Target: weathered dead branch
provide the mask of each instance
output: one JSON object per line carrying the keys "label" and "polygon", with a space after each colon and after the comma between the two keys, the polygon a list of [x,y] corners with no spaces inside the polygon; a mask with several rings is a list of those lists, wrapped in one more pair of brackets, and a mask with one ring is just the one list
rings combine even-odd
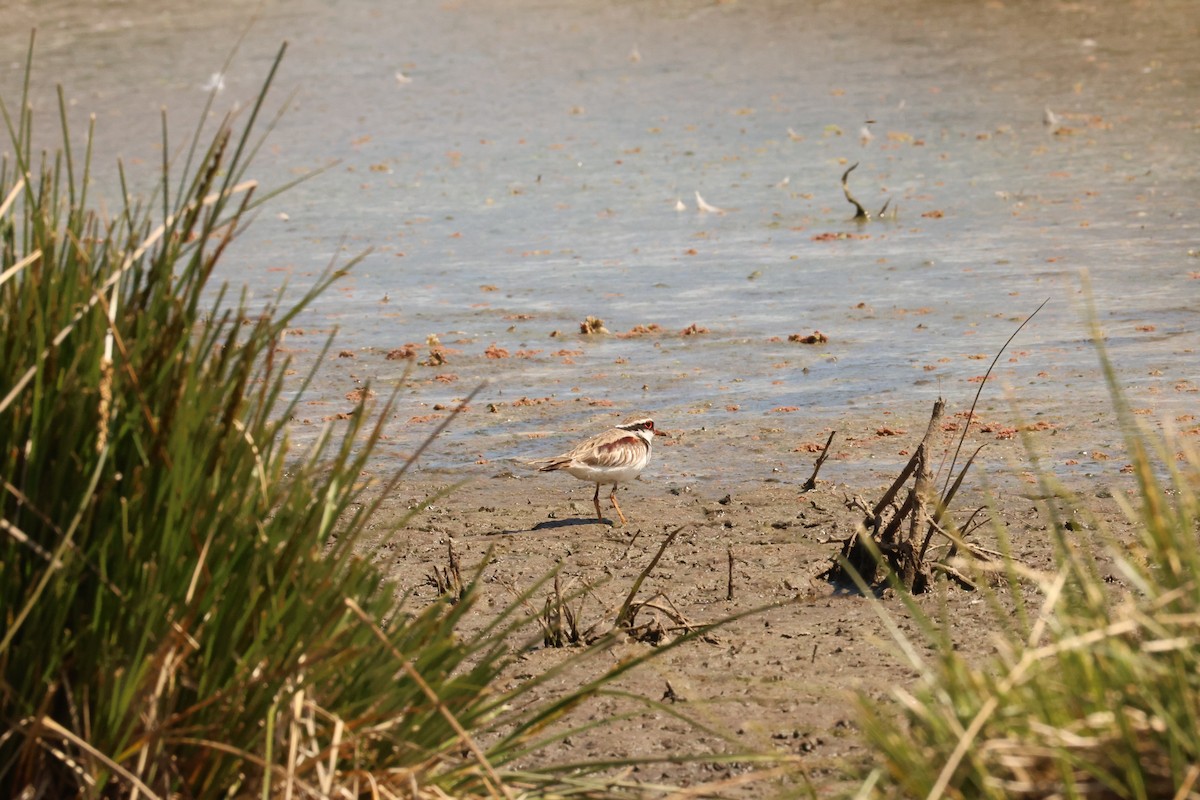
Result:
{"label": "weathered dead branch", "polygon": [[[955,470],[984,385],[1007,347],[1048,301],[1044,301],[1016,329],[1000,348],[980,383],[953,452],[940,496],[935,491],[929,461],[945,405],[941,397],[935,402],[929,423],[921,442],[897,478],[872,508],[859,495],[845,500],[847,507],[863,512],[864,516],[858,530],[845,540],[835,561],[819,577],[837,584],[852,584],[856,574],[870,587],[879,587],[882,569],[894,575],[903,586],[915,593],[923,592],[930,586],[934,572],[945,574],[965,588],[974,588],[974,582],[948,562],[963,551],[982,563],[996,558],[1001,554],[966,542],[961,531],[947,524],[949,507],[983,446],[977,447],[956,475]],[[929,549],[936,534],[949,540],[950,544],[942,558],[931,561]],[[843,176],[843,187],[849,200],[864,214],[862,207],[850,194],[846,180],[856,163]],[[913,482],[902,504],[897,509],[896,499],[911,477]],[[977,509],[968,520],[969,526],[982,509]]]}
{"label": "weathered dead branch", "polygon": [[[923,592],[931,585],[934,570],[948,575],[965,587],[972,584],[957,570],[944,564],[935,567],[926,558],[930,541],[935,534],[944,531],[943,521],[950,500],[961,485],[966,471],[974,461],[974,454],[944,496],[938,498],[933,483],[933,474],[929,464],[929,454],[934,451],[936,434],[940,430],[946,402],[939,398],[935,403],[923,438],[900,474],[873,507],[858,497],[847,501],[847,506],[866,512],[859,529],[844,541],[837,560],[821,576],[828,580],[840,582],[850,581],[849,567],[859,574],[868,585],[877,585],[882,577],[882,568],[893,573],[905,587],[914,592]],[[912,480],[902,503],[897,508],[896,499]]]}

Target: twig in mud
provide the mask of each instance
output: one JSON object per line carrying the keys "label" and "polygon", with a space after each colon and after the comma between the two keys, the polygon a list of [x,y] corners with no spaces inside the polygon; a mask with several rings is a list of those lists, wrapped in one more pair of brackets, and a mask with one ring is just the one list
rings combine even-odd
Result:
{"label": "twig in mud", "polygon": [[[691,634],[704,627],[696,625],[679,610],[667,595],[660,592],[649,599],[634,605],[634,611],[631,615],[631,620],[635,618],[638,611],[642,609],[648,609],[661,613],[673,622],[673,626],[664,629],[657,619],[648,625],[630,629],[631,635],[641,641],[651,640],[655,642],[661,641],[666,633],[681,632],[687,634]],[[702,641],[711,644],[719,644],[720,640],[712,632],[707,632],[700,637]],[[642,629],[647,627],[652,631],[652,635],[647,637],[641,633]],[[659,604],[660,600],[667,605]]]}
{"label": "twig in mud", "polygon": [[[947,530],[941,526],[939,522],[933,522],[933,531],[947,539],[950,543],[950,549],[943,561],[954,557],[960,548],[973,557],[983,561],[1004,559],[1003,553],[966,541],[957,530]],[[985,509],[981,507],[972,516],[972,518]]]}
{"label": "twig in mud", "polygon": [[618,561],[624,561],[628,556],[631,548],[641,534],[642,530],[639,528],[634,534],[627,544]]}
{"label": "twig in mud", "polygon": [[458,602],[464,596],[466,588],[461,576],[460,562],[454,548],[453,538],[447,537],[448,563],[446,567],[440,568],[435,564],[430,577],[430,581],[435,587],[439,594],[446,594],[451,596],[451,602]]}
{"label": "twig in mud", "polygon": [[730,545],[727,549],[728,570],[727,575],[727,591],[726,600],[731,602],[734,598],[733,580],[734,574],[734,554]]}
{"label": "twig in mud", "polygon": [[856,209],[856,213],[853,219],[860,222],[868,222],[871,216],[853,195],[850,190],[848,184],[848,175],[858,167],[857,161],[845,171],[841,179],[841,183],[845,197]]}
{"label": "twig in mud", "polygon": [[848,509],[856,509],[862,512],[865,518],[871,518],[875,513],[868,507],[865,500],[859,494],[852,497],[844,497],[844,503]]}
{"label": "twig in mud", "polygon": [[877,532],[881,519],[881,515],[884,509],[893,502],[894,498],[917,466],[917,455],[915,452],[901,473],[870,512],[869,517],[869,528],[873,528]]}
{"label": "twig in mud", "polygon": [[801,487],[801,492],[806,492],[815,488],[817,475],[822,465],[828,457],[832,440],[836,434],[836,430],[830,432],[825,447],[815,462],[813,471],[811,475]]}
{"label": "twig in mud", "polygon": [[631,611],[635,597],[645,579],[655,567],[668,547],[685,526],[679,526],[666,537],[656,554],[635,580],[619,612],[615,623],[616,627],[629,627],[632,621]]}
{"label": "twig in mud", "polygon": [[578,644],[582,638],[579,633],[576,615],[567,603],[563,600],[559,575],[555,573],[553,585],[553,595],[546,598],[543,614],[540,619],[543,629],[543,646],[560,648],[570,644]]}
{"label": "twig in mud", "polygon": [[[987,506],[980,506],[973,512],[966,522],[959,526],[964,536],[969,535],[987,523],[988,519],[982,519],[975,523],[975,518],[983,512],[987,510]],[[996,555],[1000,555],[998,552]]]}
{"label": "twig in mud", "polygon": [[919,575],[927,575],[921,555],[913,546],[921,530],[935,524],[934,516],[927,510],[933,497],[932,485],[933,475],[928,463],[933,437],[939,426],[945,405],[943,398],[938,398],[934,405],[926,432],[917,450],[917,467],[911,495],[913,499],[913,513],[911,517],[909,535],[902,553],[901,562],[901,576],[906,586],[915,586]]}
{"label": "twig in mud", "polygon": [[958,570],[943,562],[933,562],[929,565],[933,570],[941,572],[954,580],[967,590],[974,591],[978,589],[977,585]]}
{"label": "twig in mud", "polygon": [[[688,634],[704,631],[704,627],[693,624],[675,605],[668,596],[660,592],[656,593],[647,600],[635,602],[635,598],[645,579],[656,566],[667,548],[675,539],[685,526],[679,526],[668,535],[650,562],[634,581],[614,622],[614,627],[622,630],[630,637],[641,642],[656,644],[663,642],[669,633],[680,632]],[[648,623],[636,624],[637,616],[644,608],[656,613]],[[719,643],[716,637],[709,633],[702,633],[700,639],[712,644]],[[659,620],[660,613],[675,623],[673,627],[664,627]]]}

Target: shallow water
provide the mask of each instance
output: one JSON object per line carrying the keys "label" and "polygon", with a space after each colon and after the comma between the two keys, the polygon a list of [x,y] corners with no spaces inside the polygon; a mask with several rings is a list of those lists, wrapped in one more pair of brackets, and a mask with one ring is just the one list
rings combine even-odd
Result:
{"label": "shallow water", "polygon": [[[336,326],[334,355],[309,399],[315,424],[296,428],[303,442],[362,380],[386,388],[405,373],[385,352],[433,333],[458,352],[444,370],[458,380],[440,384],[432,367],[416,367],[382,455],[402,459],[433,422],[409,422],[491,380],[424,462],[434,468],[544,454],[570,437],[530,443],[526,434],[591,431],[633,411],[652,409],[664,429],[730,431],[730,442],[765,434],[814,441],[848,415],[922,416],[937,394],[966,409],[991,358],[1026,315],[1049,300],[999,364],[983,406],[999,414],[1013,402],[1060,425],[1098,425],[1108,406],[1088,333],[1081,269],[1089,274],[1097,314],[1133,406],[1189,428],[1197,407],[1200,288],[1200,62],[1194,56],[1200,20],[1193,0],[1125,4],[885,2],[567,2],[321,3],[263,4],[215,101],[221,111],[252,98],[281,40],[290,42],[275,96],[295,95],[253,170],[268,187],[341,159],[335,166],[274,201],[231,255],[224,276],[265,299],[284,279],[297,291],[329,261],[373,247],[371,254],[312,308],[289,341],[301,363]],[[114,2],[97,11],[78,3],[17,4],[1,39],[12,60],[0,75],[4,102],[14,104],[29,26],[39,27],[34,76],[37,107],[52,122],[54,82],[66,87],[76,133],[97,112],[97,192],[113,194],[109,164],[120,154],[147,187],[159,158],[159,107],[165,104],[181,143],[253,7],[225,1],[167,13],[136,2]],[[662,460],[657,472],[672,478],[761,469],[714,438],[685,463]],[[566,404],[540,415],[482,411],[487,404],[548,395],[611,402]],[[851,189],[873,211],[889,199],[898,219],[856,224],[838,181],[852,163]],[[599,316],[613,333],[655,323],[667,333],[635,338],[577,336],[587,315]],[[482,354],[492,345],[536,354],[493,361]],[[817,329],[830,339],[819,346],[786,341]],[[699,213],[695,192],[726,213]],[[709,332],[679,337],[693,323]]]}

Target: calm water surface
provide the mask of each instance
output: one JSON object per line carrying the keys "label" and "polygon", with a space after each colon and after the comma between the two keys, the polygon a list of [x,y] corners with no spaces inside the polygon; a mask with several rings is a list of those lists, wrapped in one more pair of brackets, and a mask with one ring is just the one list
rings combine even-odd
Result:
{"label": "calm water surface", "polygon": [[[729,443],[766,435],[813,441],[849,414],[922,415],[938,393],[966,408],[989,361],[1023,318],[1048,299],[999,366],[985,409],[1021,408],[1061,424],[1094,425],[1108,406],[1087,331],[1081,271],[1088,272],[1099,319],[1133,405],[1174,421],[1199,412],[1200,178],[1200,10],[1193,0],[1126,3],[754,1],[329,3],[217,3],[171,12],[139,2],[18,4],[5,14],[3,99],[15,105],[29,28],[38,26],[33,89],[38,109],[53,122],[53,83],[63,83],[77,133],[97,113],[97,193],[113,196],[111,163],[120,155],[148,188],[159,156],[159,109],[166,105],[177,142],[185,141],[235,40],[257,14],[215,100],[221,112],[252,99],[281,41],[290,43],[274,98],[293,97],[252,171],[269,187],[337,162],[272,203],[232,254],[223,276],[265,299],[284,281],[298,290],[327,263],[372,248],[369,256],[313,307],[289,342],[302,362],[331,328],[354,358],[331,359],[306,403],[316,420],[345,406],[344,393],[360,380],[388,387],[405,371],[384,353],[433,334],[459,352],[443,370],[419,367],[401,397],[385,458],[401,458],[432,423],[409,422],[491,380],[426,463],[433,467],[542,454],[569,439],[529,442],[527,434],[589,431],[633,410],[650,409],[668,429],[730,431]],[[702,458],[657,467],[669,477],[758,469],[715,438]],[[889,200],[897,218],[857,225],[838,181],[852,163],[851,189],[873,211]],[[615,332],[657,323],[667,334],[637,338],[579,338],[578,323],[592,314]],[[551,415],[508,414],[503,403],[523,396],[597,400],[613,404],[564,403]],[[482,354],[490,346],[536,354],[495,361]],[[830,338],[819,346],[786,341],[816,329]],[[699,212],[696,192],[724,214]],[[709,332],[684,338],[676,333],[694,323]]]}

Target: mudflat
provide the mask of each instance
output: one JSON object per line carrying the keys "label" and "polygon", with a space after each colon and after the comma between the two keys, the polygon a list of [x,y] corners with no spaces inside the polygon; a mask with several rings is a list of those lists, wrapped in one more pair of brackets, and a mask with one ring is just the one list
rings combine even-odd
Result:
{"label": "mudflat", "polygon": [[[598,655],[556,677],[534,695],[541,699],[583,682],[615,664],[658,648],[666,651],[624,675],[614,686],[667,706],[587,729],[531,759],[525,766],[641,758],[664,760],[611,772],[616,780],[684,786],[707,784],[711,795],[757,797],[808,780],[821,797],[851,788],[853,769],[870,758],[857,724],[854,696],[886,704],[894,688],[913,688],[920,673],[903,655],[880,612],[887,614],[923,660],[939,657],[891,591],[874,600],[820,577],[864,518],[861,505],[873,506],[900,472],[925,433],[930,408],[846,413],[836,426],[808,429],[798,411],[755,416],[711,430],[701,415],[655,420],[670,436],[656,438],[654,460],[642,477],[618,491],[629,524],[619,527],[595,519],[592,486],[561,473],[541,474],[525,463],[529,457],[554,455],[619,415],[597,408],[588,418],[575,400],[486,407],[473,402],[451,425],[485,425],[499,416],[516,415],[534,432],[515,435],[510,448],[472,459],[464,449],[460,468],[413,469],[387,498],[363,547],[415,606],[436,602],[452,556],[465,580],[477,573],[479,598],[463,630],[468,633],[557,569],[560,595],[574,617],[563,628],[590,639],[610,631],[636,580],[674,530],[678,532],[636,594],[638,637],[619,636]],[[1106,535],[1121,540],[1134,532],[1117,505],[1117,494],[1137,503],[1119,448],[1099,449],[1095,408],[1079,407],[1080,419],[1028,422],[975,417],[962,438],[970,397],[948,409],[933,436],[935,481],[940,489],[961,442],[954,475],[982,444],[952,505],[952,518],[982,548],[995,549],[998,529],[1011,541],[1013,555],[1034,570],[1054,570],[1053,514],[1070,521],[1066,535],[1104,560]],[[947,578],[917,601],[928,614],[947,622],[959,652],[981,662],[993,652],[997,625],[980,593]],[[548,645],[539,619],[556,599],[554,583],[545,583],[522,609],[531,623],[512,639],[511,681],[538,675],[580,652],[583,644]],[[628,699],[600,695],[573,713],[563,725],[615,718],[638,707]],[[793,756],[787,777],[763,778],[749,760],[730,762],[715,759],[738,751]],[[1048,495],[1041,474],[1055,475],[1079,498],[1080,508]],[[735,617],[731,622],[668,649],[685,631]],[[832,431],[833,438],[813,489],[802,490]],[[399,428],[428,428],[434,422],[414,416]],[[946,542],[938,537],[929,552],[940,555]]]}

